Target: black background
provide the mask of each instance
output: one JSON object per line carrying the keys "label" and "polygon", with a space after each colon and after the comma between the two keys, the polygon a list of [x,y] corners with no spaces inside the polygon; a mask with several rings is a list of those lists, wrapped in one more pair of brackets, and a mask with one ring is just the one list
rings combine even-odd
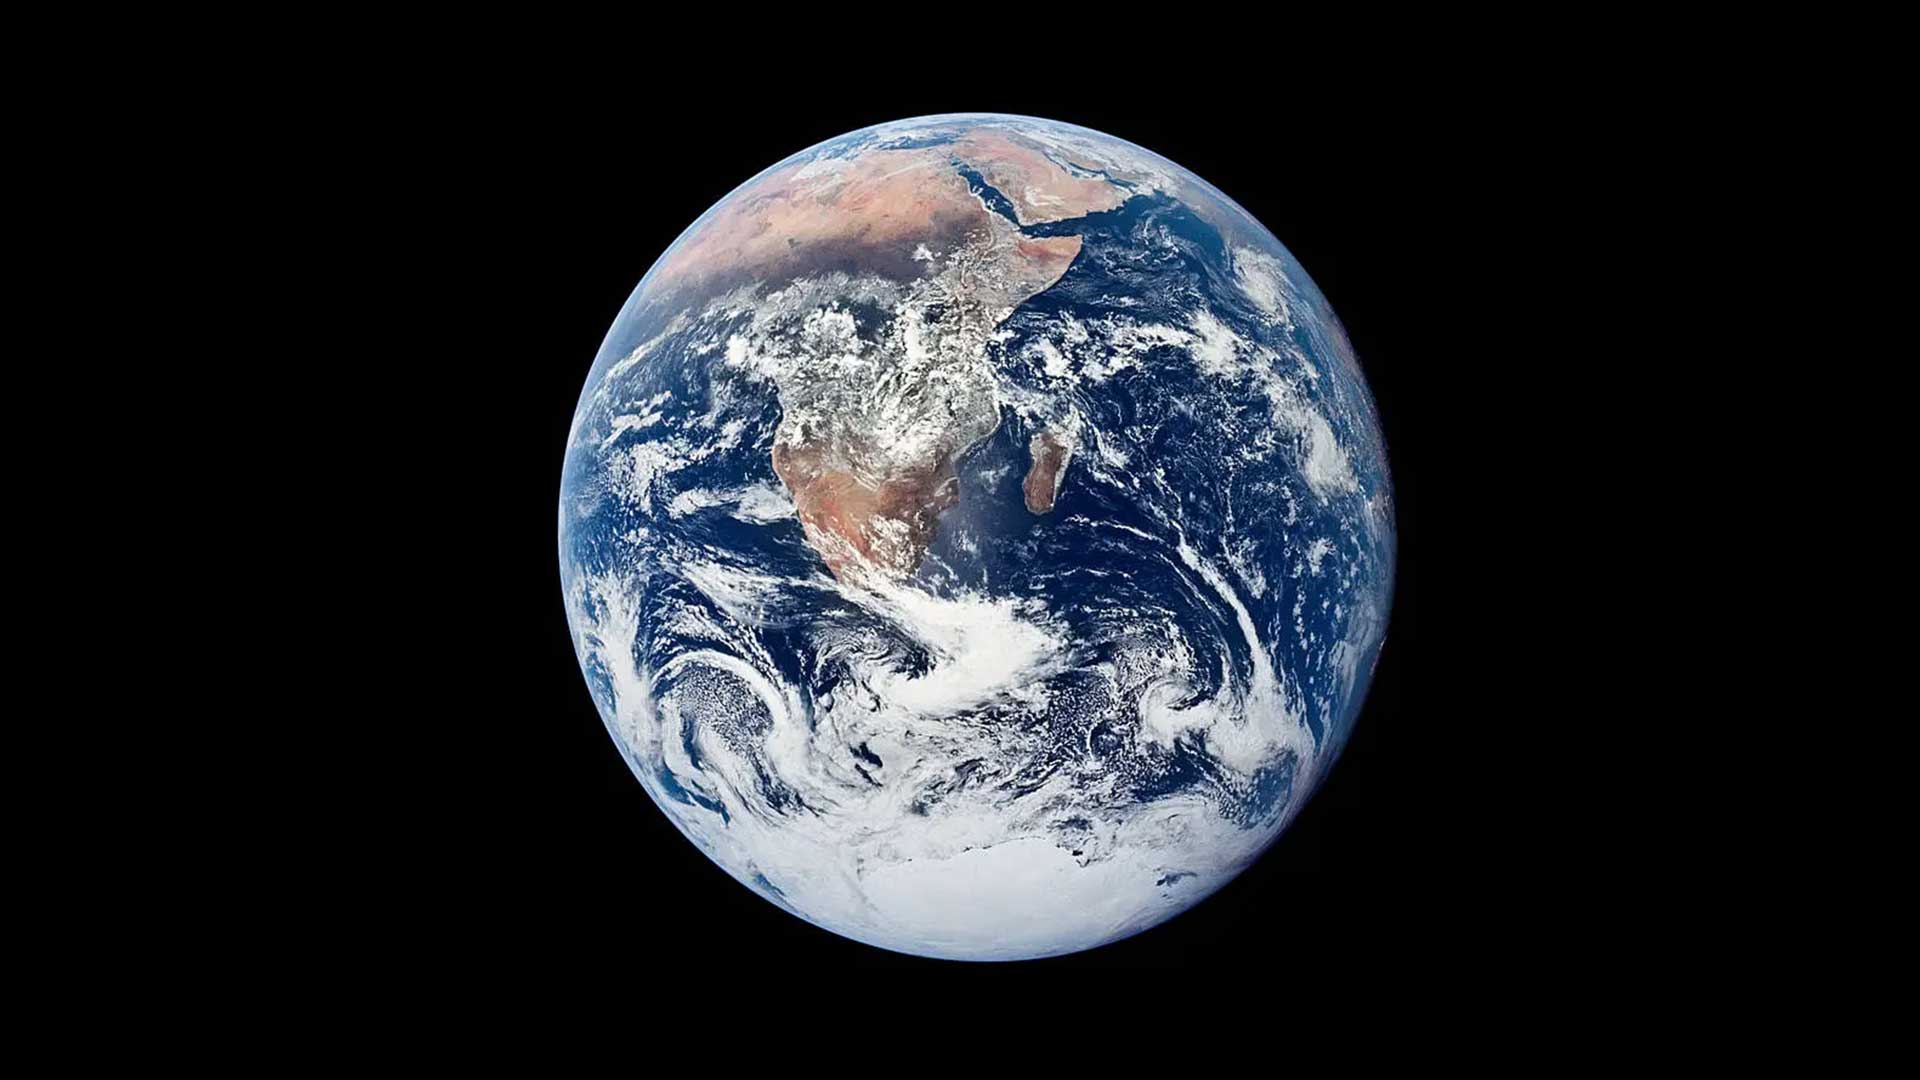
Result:
{"label": "black background", "polygon": [[[637,954],[662,963],[808,965],[811,969],[933,965],[979,977],[1016,969],[1201,965],[1370,957],[1385,943],[1472,942],[1525,890],[1535,853],[1552,839],[1511,779],[1532,752],[1527,729],[1501,719],[1527,696],[1512,679],[1491,695],[1482,673],[1509,665],[1516,604],[1498,549],[1525,546],[1529,525],[1481,494],[1524,485],[1522,455],[1489,453],[1507,439],[1494,419],[1527,392],[1507,359],[1525,324],[1517,298],[1540,269],[1527,256],[1533,173],[1489,99],[1422,91],[1321,95],[1276,81],[1210,94],[1206,102],[1103,91],[1046,97],[977,89],[925,94],[816,78],[803,93],[680,96],[616,80],[414,106],[398,120],[410,159],[434,163],[430,182],[397,185],[390,209],[419,254],[395,269],[420,285],[404,303],[446,312],[425,347],[423,386],[447,424],[418,429],[416,451],[433,464],[398,493],[432,510],[408,548],[418,564],[446,568],[435,618],[399,628],[418,645],[410,681],[443,689],[393,723],[425,736],[426,755],[399,768],[414,805],[400,845],[408,876],[433,890],[424,919],[501,957],[527,956],[615,974]],[[756,171],[813,143],[875,122],[950,111],[1003,111],[1073,122],[1141,144],[1207,178],[1272,230],[1311,274],[1347,327],[1379,407],[1394,479],[1400,554],[1391,623],[1370,693],[1350,744],[1306,809],[1254,867],[1198,907],[1132,939],[1073,956],[1013,965],[957,965],[886,953],[810,926],[758,898],[706,859],[657,811],[614,749],[578,671],[560,598],[555,523],[561,457],[574,405],[601,339],[633,286],[688,223]]]}

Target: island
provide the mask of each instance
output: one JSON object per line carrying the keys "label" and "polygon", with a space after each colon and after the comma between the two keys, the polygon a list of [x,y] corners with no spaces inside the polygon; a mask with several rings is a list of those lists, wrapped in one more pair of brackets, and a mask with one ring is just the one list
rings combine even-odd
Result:
{"label": "island", "polygon": [[1032,437],[1028,446],[1032,461],[1022,485],[1025,505],[1030,512],[1037,515],[1052,511],[1071,453],[1071,447],[1050,431],[1042,431]]}

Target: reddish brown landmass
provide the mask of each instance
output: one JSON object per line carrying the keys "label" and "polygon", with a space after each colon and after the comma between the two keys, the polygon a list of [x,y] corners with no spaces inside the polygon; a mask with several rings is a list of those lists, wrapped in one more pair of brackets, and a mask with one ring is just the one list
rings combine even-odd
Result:
{"label": "reddish brown landmass", "polygon": [[861,563],[895,575],[911,574],[932,537],[939,515],[958,501],[958,483],[950,461],[943,459],[923,468],[892,475],[872,484],[832,465],[818,449],[774,446],[773,467],[794,496],[796,508],[809,541],[836,576],[844,578]]}
{"label": "reddish brown landmass", "polygon": [[953,156],[963,160],[1009,198],[1022,225],[1056,221],[1118,206],[1128,193],[1102,180],[1074,176],[1049,160],[1037,147],[1010,133],[976,130],[949,147],[876,151],[825,167],[789,165],[760,177],[722,203],[665,257],[649,278],[649,290],[696,290],[704,284],[748,276],[765,282],[837,262],[912,274],[926,268],[912,264],[912,253],[923,243],[932,251],[949,252],[991,216],[950,163]]}
{"label": "reddish brown landmass", "polygon": [[[934,278],[953,300],[940,332],[979,342],[1018,305],[1058,281],[1082,248],[1079,236],[1027,237],[981,203],[952,163],[963,160],[1009,198],[1022,224],[1063,220],[1121,204],[1127,192],[1103,181],[1073,176],[1018,134],[975,130],[948,146],[870,151],[848,159],[786,166],[760,177],[719,205],[676,245],[648,277],[648,294],[681,303],[743,284],[769,285],[829,270],[878,273],[900,280]],[[979,431],[974,418],[950,417],[953,437],[928,440],[926,459],[888,465],[888,475],[857,474],[847,463],[888,459],[863,442],[866,432],[799,433],[773,448],[773,467],[792,495],[809,542],[842,579],[858,566],[901,577],[914,571],[934,533],[939,515],[959,498],[952,460]],[[1050,510],[1068,450],[1057,440],[1037,450],[1026,502],[1037,514]]]}
{"label": "reddish brown landmass", "polygon": [[[957,503],[958,494],[953,458],[967,447],[949,444],[935,456],[875,480],[861,479],[840,464],[845,456],[873,459],[859,432],[842,432],[843,445],[776,442],[773,453],[774,469],[793,496],[806,536],[837,578],[850,581],[861,564],[899,578],[913,574],[934,535],[940,514]],[[1083,246],[1080,236],[1023,238],[1004,225],[1008,235],[991,245],[982,264],[962,272],[955,289],[990,311],[995,323],[1022,302],[1052,285],[1063,275]]]}
{"label": "reddish brown landmass", "polygon": [[1078,235],[1038,238],[1019,237],[1009,247],[995,251],[996,264],[991,274],[981,275],[967,285],[976,298],[1009,310],[1057,282],[1081,250],[1083,240]]}
{"label": "reddish brown landmass", "polygon": [[981,176],[1012,203],[1020,224],[1029,225],[1064,220],[1119,206],[1128,195],[1125,191],[1101,179],[1076,176],[1059,167],[1036,146],[1013,133],[977,129],[954,143],[955,155],[980,172]]}
{"label": "reddish brown landmass", "polygon": [[1030,442],[1031,466],[1023,482],[1023,494],[1026,508],[1034,514],[1044,514],[1052,510],[1068,457],[1068,447],[1050,432],[1044,431],[1033,436]]}
{"label": "reddish brown landmass", "polygon": [[683,289],[742,273],[767,282],[818,264],[823,253],[855,251],[882,268],[919,270],[909,262],[915,246],[925,243],[939,250],[957,244],[985,213],[965,182],[942,156],[924,153],[875,152],[809,177],[797,165],[775,170],[729,198],[666,257],[650,279],[660,287]]}

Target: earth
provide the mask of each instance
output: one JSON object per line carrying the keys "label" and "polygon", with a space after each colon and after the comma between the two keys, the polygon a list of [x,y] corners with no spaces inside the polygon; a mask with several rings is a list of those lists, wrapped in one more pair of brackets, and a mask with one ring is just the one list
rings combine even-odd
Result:
{"label": "earth", "polygon": [[1201,178],[1138,146],[1087,129],[1026,117],[957,114],[891,123],[837,137],[773,165],[710,208],[654,264],[617,317],[585,382],[567,442],[559,504],[560,576],[579,661],[597,708],[638,781],[683,834],[739,882],[788,912],[846,937],[904,953],[985,961],[1056,955],[1119,940],[1172,917],[1232,880],[1283,832],[1341,753],[1365,697],[1387,625],[1396,549],[1391,483],[1376,410],[1347,335],[1317,287],[1271,232]]}

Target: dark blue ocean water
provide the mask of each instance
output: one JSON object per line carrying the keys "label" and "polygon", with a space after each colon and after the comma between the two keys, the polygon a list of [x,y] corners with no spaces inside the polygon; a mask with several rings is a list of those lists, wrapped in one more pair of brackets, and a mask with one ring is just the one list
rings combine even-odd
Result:
{"label": "dark blue ocean water", "polygon": [[[1066,325],[1188,327],[1203,310],[1247,342],[1307,361],[1316,375],[1284,371],[1345,445],[1368,448],[1364,386],[1352,385],[1330,330],[1309,317],[1287,326],[1263,317],[1235,281],[1230,244],[1190,209],[1161,195],[1142,195],[1111,211],[1021,230],[1031,236],[1078,235],[1083,249],[1062,280],[1012,313],[990,355],[1006,383],[1037,395],[1062,395],[1126,460],[1106,463],[1084,445],[1068,468],[1051,514],[1028,514],[1019,491],[1036,425],[1007,408],[994,434],[959,459],[960,503],[945,516],[916,582],[932,593],[1031,598],[1076,632],[1079,664],[1061,677],[1042,715],[984,710],[976,722],[1027,725],[1038,748],[1013,775],[994,778],[1015,797],[1089,754],[1103,761],[1113,799],[1145,801],[1178,791],[1203,790],[1230,816],[1254,826],[1287,805],[1301,762],[1280,757],[1249,779],[1228,774],[1201,740],[1165,747],[1138,739],[1137,701],[1098,671],[1144,639],[1195,658],[1188,708],[1252,681],[1260,647],[1323,749],[1344,742],[1366,681],[1341,664],[1360,618],[1382,618],[1392,547],[1367,532],[1362,503],[1388,489],[1385,474],[1366,454],[1353,455],[1360,491],[1331,500],[1308,489],[1299,471],[1299,450],[1259,457],[1248,450],[1277,427],[1272,403],[1255,381],[1204,374],[1180,344],[1158,345],[1110,377],[1060,386],[1027,348],[1036,338],[1059,339]],[[563,556],[573,574],[624,574],[646,618],[637,651],[656,670],[684,650],[722,646],[712,635],[686,635],[674,614],[693,607],[724,628],[733,618],[675,570],[687,551],[749,572],[802,583],[823,573],[796,520],[745,522],[720,506],[677,515],[668,509],[680,493],[780,486],[768,454],[781,407],[772,386],[719,363],[713,327],[694,327],[663,340],[647,360],[604,389],[603,417],[633,412],[668,394],[656,424],[568,454],[563,485]],[[856,627],[890,642],[902,670],[925,664],[924,647],[832,591],[797,584],[750,629],[782,681],[800,688],[805,704],[840,688],[849,672],[818,654],[821,627]],[[606,474],[607,454],[674,434],[713,447],[716,401],[742,434],[697,462],[658,479],[645,506],[618,498]],[[1182,541],[1230,581],[1260,640],[1250,644],[1230,603],[1176,553]],[[666,329],[665,319],[626,318],[610,336],[596,380],[616,358]],[[991,210],[1014,221],[1011,203],[976,172],[959,171]],[[776,809],[802,809],[799,797],[764,775],[762,796]],[[726,812],[658,770],[666,797]],[[610,709],[608,675],[588,669],[597,697]],[[852,308],[864,329],[882,323],[885,310]],[[884,765],[863,747],[865,766]],[[689,729],[684,747],[699,761]]]}

